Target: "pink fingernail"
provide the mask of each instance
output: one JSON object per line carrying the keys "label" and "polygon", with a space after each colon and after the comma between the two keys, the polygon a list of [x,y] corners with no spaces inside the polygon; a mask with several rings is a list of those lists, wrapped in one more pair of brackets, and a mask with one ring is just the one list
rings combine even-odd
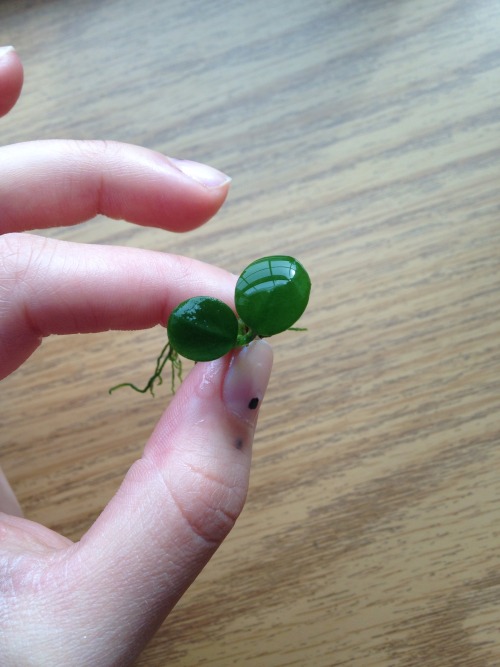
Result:
{"label": "pink fingernail", "polygon": [[222,394],[223,400],[227,408],[235,415],[247,422],[254,423],[268,383],[272,366],[273,355],[271,346],[263,340],[257,340],[235,353],[225,377]]}
{"label": "pink fingernail", "polygon": [[189,160],[182,160],[174,158],[169,158],[170,162],[185,175],[197,182],[208,187],[220,187],[230,182],[231,178],[226,174],[205,164]]}

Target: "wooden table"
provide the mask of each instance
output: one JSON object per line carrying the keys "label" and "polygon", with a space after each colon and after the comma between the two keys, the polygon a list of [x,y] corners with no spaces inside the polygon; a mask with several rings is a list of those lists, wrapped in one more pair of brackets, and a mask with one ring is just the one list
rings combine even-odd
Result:
{"label": "wooden table", "polygon": [[[261,254],[286,253],[299,257],[311,272],[314,293],[303,321],[309,332],[284,334],[274,340],[275,367],[260,419],[248,503],[234,531],[143,654],[139,666],[231,666],[490,667],[500,662],[500,7],[494,0],[358,0],[218,2],[195,0],[4,2],[0,6],[0,43],[15,43],[26,68],[25,90],[17,108],[1,122],[2,143],[57,137],[114,139],[213,164],[234,177],[229,202],[208,226],[183,236],[102,218],[74,227],[43,232],[62,239],[144,247],[192,256],[236,272]],[[26,365],[2,383],[1,460],[27,515],[77,540],[106,503],[133,462],[169,398],[166,386],[155,400],[124,391],[109,397],[107,387],[122,380],[147,378],[165,333],[161,329],[49,338]]]}

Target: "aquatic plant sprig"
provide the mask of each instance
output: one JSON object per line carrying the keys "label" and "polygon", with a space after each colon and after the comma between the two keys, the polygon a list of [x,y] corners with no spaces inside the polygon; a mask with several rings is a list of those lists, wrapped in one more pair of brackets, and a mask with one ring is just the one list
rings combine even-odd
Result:
{"label": "aquatic plant sprig", "polygon": [[264,338],[289,330],[303,331],[304,329],[293,326],[306,309],[310,295],[311,283],[308,273],[295,258],[283,255],[275,255],[257,259],[245,268],[239,276],[235,290],[235,305],[238,318],[228,305],[218,299],[208,296],[196,296],[182,302],[172,311],[167,324],[168,341],[157,358],[155,370],[143,388],[127,382],[111,387],[109,394],[121,387],[128,387],[140,393],[150,392],[154,396],[154,387],[163,384],[162,373],[167,363],[171,363],[171,388],[174,393],[176,380],[182,381],[182,363],[180,356],[195,361],[209,361],[223,356],[233,349],[247,345],[257,337]]}

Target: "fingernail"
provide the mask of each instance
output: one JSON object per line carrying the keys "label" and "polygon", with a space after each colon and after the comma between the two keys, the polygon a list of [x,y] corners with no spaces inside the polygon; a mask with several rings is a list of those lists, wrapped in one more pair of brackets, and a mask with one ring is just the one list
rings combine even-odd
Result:
{"label": "fingernail", "polygon": [[268,383],[272,366],[273,354],[271,346],[263,340],[257,340],[239,350],[232,359],[224,380],[222,395],[225,404],[228,410],[246,422],[254,423]]}
{"label": "fingernail", "polygon": [[170,162],[185,175],[197,182],[208,187],[219,187],[228,184],[232,179],[226,174],[210,166],[198,162],[187,160],[182,160],[174,158],[169,158]]}
{"label": "fingernail", "polygon": [[0,58],[2,58],[12,51],[14,51],[14,47],[12,46],[2,46],[4,47],[0,47]]}

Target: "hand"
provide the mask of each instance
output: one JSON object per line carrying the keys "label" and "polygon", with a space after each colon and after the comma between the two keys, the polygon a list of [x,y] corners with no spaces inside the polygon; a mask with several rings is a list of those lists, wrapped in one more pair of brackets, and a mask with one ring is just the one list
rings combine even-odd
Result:
{"label": "hand", "polygon": [[[0,580],[0,661],[2,665],[130,665],[226,536],[242,508],[247,490],[253,434],[258,410],[248,408],[250,399],[263,397],[272,364],[271,347],[261,341],[217,361],[197,364],[183,383],[147,443],[141,458],[133,464],[116,495],[78,544],[24,517],[5,479],[0,478]],[[141,148],[114,143],[53,141],[8,146],[0,149],[0,231],[9,232],[0,238],[0,377],[5,377],[28,358],[46,335],[149,327],[166,321],[170,310],[183,299],[203,292],[232,303],[235,278],[226,272],[190,259],[135,249],[79,245],[15,232],[21,230],[76,223],[100,214],[177,231],[186,231],[203,223],[217,211],[227,195],[228,179],[219,172],[197,163],[174,161]],[[6,113],[15,103],[22,86],[22,66],[14,50],[0,53],[0,113]]]}

